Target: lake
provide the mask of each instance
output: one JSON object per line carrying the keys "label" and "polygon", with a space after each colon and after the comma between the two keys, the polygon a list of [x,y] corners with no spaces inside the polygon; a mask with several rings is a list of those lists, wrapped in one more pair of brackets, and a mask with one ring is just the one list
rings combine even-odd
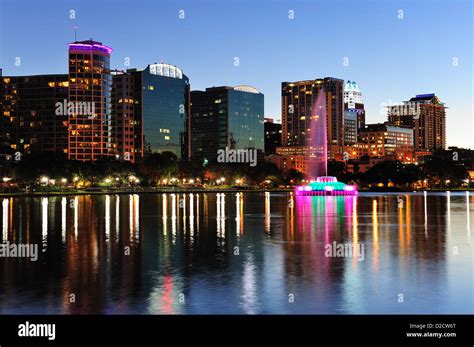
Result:
{"label": "lake", "polygon": [[291,193],[255,192],[228,193],[92,195],[2,198],[2,236],[4,245],[29,245],[38,249],[37,258],[5,256],[0,258],[0,314],[276,314],[431,313],[437,314],[474,313],[474,251],[472,233],[474,218],[474,197],[463,192],[417,193],[362,193],[358,196],[323,197],[295,196]]}

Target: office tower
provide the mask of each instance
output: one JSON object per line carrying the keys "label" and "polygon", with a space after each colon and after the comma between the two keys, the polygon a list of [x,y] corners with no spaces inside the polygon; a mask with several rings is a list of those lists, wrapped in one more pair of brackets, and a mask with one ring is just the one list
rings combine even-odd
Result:
{"label": "office tower", "polygon": [[264,153],[264,95],[254,88],[249,86],[243,86],[229,87],[224,86],[208,88],[204,91],[191,91],[191,149],[193,158],[215,161],[218,155],[218,151],[226,148],[239,150],[244,149],[255,149],[261,158]]}
{"label": "office tower", "polygon": [[391,124],[411,127],[414,131],[414,146],[416,150],[428,150],[445,149],[446,145],[446,107],[435,94],[421,94],[414,97],[400,105],[393,105],[388,107],[388,122]]}
{"label": "office tower", "polygon": [[345,145],[352,145],[357,142],[358,134],[358,115],[357,110],[353,109],[346,109],[344,112],[344,141]]}
{"label": "office tower", "polygon": [[276,153],[276,148],[281,146],[281,141],[282,125],[279,123],[275,123],[272,118],[264,118],[264,127],[265,141],[264,139],[265,145],[265,155],[270,155]]}
{"label": "office tower", "polygon": [[369,124],[365,126],[365,128],[360,130],[360,141],[357,145],[364,144],[365,154],[371,157],[377,157],[387,159],[398,160],[406,162],[412,161],[414,148],[413,145],[413,129],[410,127],[400,126],[396,126],[386,123],[379,123],[375,124]]}
{"label": "office tower", "polygon": [[348,80],[344,85],[344,139],[345,145],[351,145],[357,142],[358,134],[358,129],[363,129],[365,125],[365,112],[362,94],[358,85],[355,81]]}
{"label": "office tower", "polygon": [[312,113],[319,96],[321,96],[325,107],[322,112],[326,114],[327,141],[328,147],[328,157],[332,158],[341,151],[344,144],[343,111],[343,80],[329,77],[304,81],[290,82],[282,82],[282,146],[310,146],[310,140],[307,136],[311,128],[311,119]]}
{"label": "office tower", "polygon": [[114,140],[118,157],[121,160],[128,161],[132,163],[138,163],[142,159],[144,146],[143,137],[143,123],[140,116],[141,112],[135,111],[142,106],[140,100],[135,99],[136,89],[136,83],[131,73],[125,72],[116,70],[112,72],[113,83],[112,94],[112,113]]}
{"label": "office tower", "polygon": [[72,109],[68,110],[69,127],[68,134],[68,156],[70,160],[91,161],[106,158],[116,158],[113,141],[111,93],[112,89],[112,77],[110,71],[110,58],[111,48],[99,42],[89,40],[87,41],[79,41],[69,44],[69,89],[68,106],[72,105]]}
{"label": "office tower", "polygon": [[34,152],[50,152],[67,153],[67,115],[59,111],[67,101],[68,95],[68,76],[55,74],[53,75],[18,76],[0,76],[0,131],[3,142],[8,143],[13,151],[23,154]]}
{"label": "office tower", "polygon": [[135,119],[142,121],[143,139],[143,150],[145,154],[167,151],[173,152],[179,158],[190,159],[189,142],[190,87],[189,80],[182,70],[174,66],[164,63],[147,65],[144,70],[131,69],[127,71],[132,77],[134,82]]}

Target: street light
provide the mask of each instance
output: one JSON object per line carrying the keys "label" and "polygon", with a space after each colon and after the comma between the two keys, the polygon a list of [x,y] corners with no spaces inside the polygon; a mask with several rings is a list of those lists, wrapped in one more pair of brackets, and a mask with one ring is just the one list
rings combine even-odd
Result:
{"label": "street light", "polygon": [[3,182],[8,182],[12,179],[8,177],[3,177]]}
{"label": "street light", "polygon": [[40,182],[46,184],[48,184],[49,180],[50,179],[46,176],[43,176],[40,178]]}

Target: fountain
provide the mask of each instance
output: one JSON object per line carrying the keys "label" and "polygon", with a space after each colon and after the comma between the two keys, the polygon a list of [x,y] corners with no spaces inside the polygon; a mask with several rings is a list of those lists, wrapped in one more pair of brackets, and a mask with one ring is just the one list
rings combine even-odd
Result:
{"label": "fountain", "polygon": [[357,195],[358,192],[355,186],[346,184],[338,181],[336,177],[332,176],[327,176],[327,137],[326,96],[324,91],[320,90],[312,109],[310,122],[311,122],[310,132],[306,138],[306,144],[310,151],[308,164],[309,172],[314,173],[309,184],[305,186],[300,186],[296,187],[296,195]]}

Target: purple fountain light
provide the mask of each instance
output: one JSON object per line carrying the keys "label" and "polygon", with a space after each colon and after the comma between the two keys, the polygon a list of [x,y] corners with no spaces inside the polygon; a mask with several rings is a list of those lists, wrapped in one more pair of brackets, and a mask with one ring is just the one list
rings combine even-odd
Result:
{"label": "purple fountain light", "polygon": [[310,149],[309,154],[308,167],[309,169],[311,182],[307,185],[297,187],[295,191],[295,195],[320,195],[324,196],[329,195],[344,195],[358,195],[357,187],[351,185],[347,185],[338,181],[336,177],[331,176],[327,176],[327,127],[326,104],[326,93],[322,87],[319,91],[315,102],[311,110],[310,127],[306,137],[306,146]]}
{"label": "purple fountain light", "polygon": [[311,111],[310,128],[310,133],[306,136],[307,144],[311,149],[309,163],[309,170],[312,174],[310,178],[315,179],[320,176],[327,176],[327,128],[326,105],[326,95],[321,88]]}

